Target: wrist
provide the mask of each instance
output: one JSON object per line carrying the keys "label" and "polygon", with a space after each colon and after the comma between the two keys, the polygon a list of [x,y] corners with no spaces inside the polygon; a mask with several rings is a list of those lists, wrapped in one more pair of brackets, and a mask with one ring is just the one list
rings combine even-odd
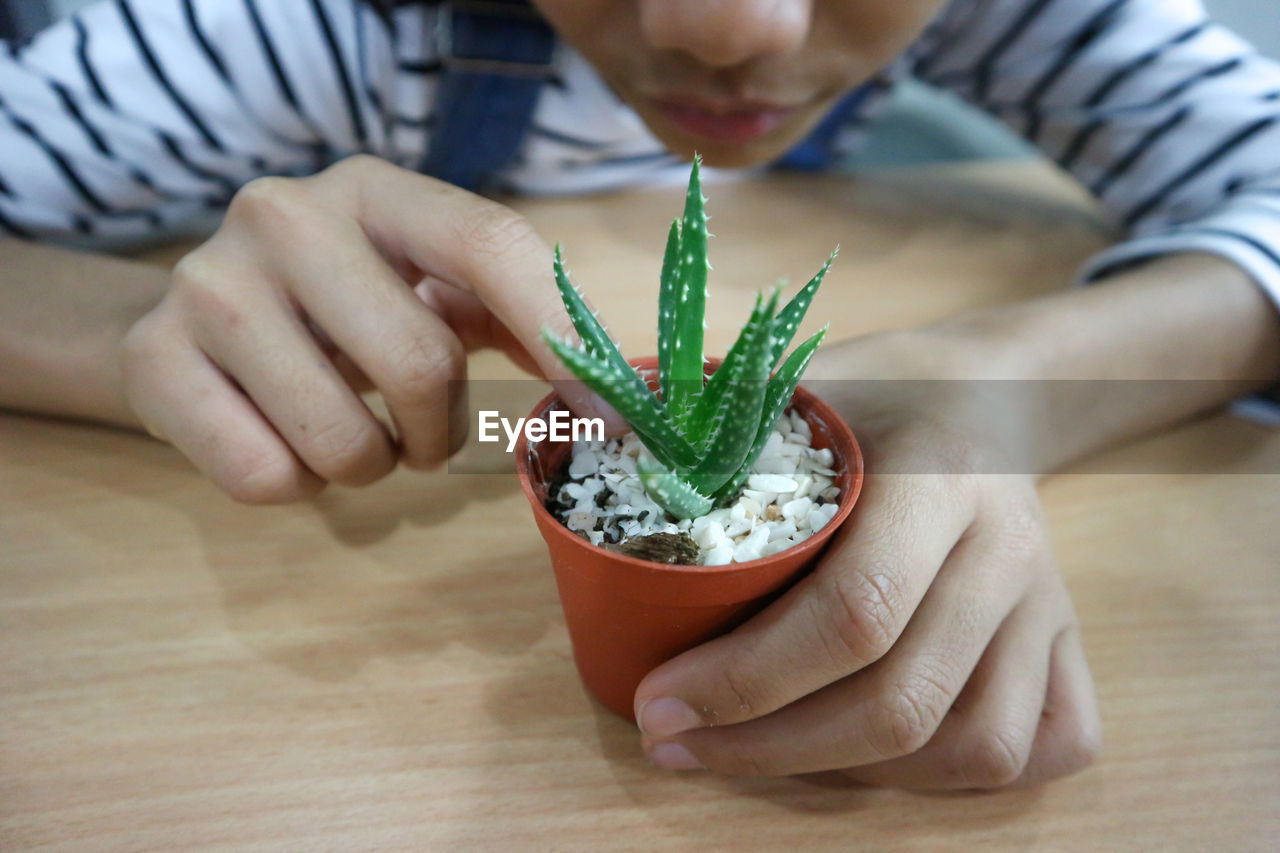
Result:
{"label": "wrist", "polygon": [[1037,475],[1053,471],[1097,450],[1183,420],[1273,383],[1280,374],[1280,323],[1274,307],[1247,274],[1222,260],[1200,254],[1166,257],[1097,285],[962,315],[928,327],[870,335],[833,346],[810,369],[810,378],[917,380],[871,394],[842,392],[849,412],[897,413],[959,429],[1003,453],[1018,470]]}
{"label": "wrist", "polygon": [[137,426],[137,420],[125,398],[120,347],[133,323],[158,302],[168,285],[168,273],[154,266],[11,240],[0,240],[0,268],[5,276],[0,291],[0,406],[43,414],[91,420],[121,426]]}
{"label": "wrist", "polygon": [[823,347],[806,374],[805,384],[835,407],[853,425],[861,440],[876,442],[882,435],[906,436],[912,448],[911,472],[989,473],[1038,475],[1044,471],[1037,445],[1042,426],[1042,403],[1035,383],[1025,378],[1014,336],[1006,329],[977,316],[931,326],[873,334]]}

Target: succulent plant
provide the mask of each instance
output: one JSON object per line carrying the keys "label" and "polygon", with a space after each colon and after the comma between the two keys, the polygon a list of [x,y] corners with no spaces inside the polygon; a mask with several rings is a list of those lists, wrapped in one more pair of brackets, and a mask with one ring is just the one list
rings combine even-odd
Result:
{"label": "succulent plant", "polygon": [[751,315],[719,367],[708,378],[704,372],[703,340],[707,274],[707,220],[700,183],[698,158],[694,158],[682,217],[674,220],[669,231],[660,280],[658,328],[658,393],[630,366],[570,280],[558,244],[555,251],[554,272],[560,295],[582,342],[576,347],[543,328],[543,337],[569,370],[625,418],[656,462],[640,461],[638,473],[647,494],[676,518],[695,518],[737,495],[827,329],[819,331],[782,359],[836,253],[832,254],[815,276],[779,311],[780,287],[767,296],[758,295]]}

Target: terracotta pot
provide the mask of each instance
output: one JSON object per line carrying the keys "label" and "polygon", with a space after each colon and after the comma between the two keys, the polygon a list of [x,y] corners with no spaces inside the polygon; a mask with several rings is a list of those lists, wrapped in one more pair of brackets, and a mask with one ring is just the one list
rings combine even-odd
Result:
{"label": "terracotta pot", "polygon": [[[777,554],[749,562],[710,567],[661,564],[628,557],[592,544],[566,528],[546,507],[550,484],[563,471],[572,448],[572,442],[528,442],[522,435],[515,449],[518,476],[550,555],[579,673],[585,685],[607,709],[634,723],[633,696],[642,678],[655,668],[684,651],[731,630],[761,610],[812,568],[827,542],[852,511],[863,481],[863,457],[851,430],[835,411],[802,387],[794,395],[791,406],[811,425],[814,447],[832,449],[841,495],[839,510],[832,520],[804,542]],[[546,418],[554,408],[566,408],[557,395],[551,394],[537,404],[529,417]],[[656,357],[632,361],[646,377],[656,373]]]}

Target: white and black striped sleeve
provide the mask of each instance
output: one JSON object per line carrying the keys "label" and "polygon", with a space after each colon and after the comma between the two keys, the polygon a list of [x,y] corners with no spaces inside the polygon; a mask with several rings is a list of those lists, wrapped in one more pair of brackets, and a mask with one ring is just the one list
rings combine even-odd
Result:
{"label": "white and black striped sleeve", "polygon": [[352,26],[362,7],[351,0],[110,0],[92,5],[20,46],[0,43],[0,232],[32,237],[77,237],[102,245],[128,244],[176,229],[211,207],[222,206],[241,184],[262,174],[305,174],[349,153],[378,147],[384,131],[363,79],[372,51],[389,57],[389,33],[374,20]]}
{"label": "white and black striped sleeve", "polygon": [[1241,39],[1209,20],[1199,0],[955,0],[918,47],[913,67],[920,78],[949,89],[1006,121],[1087,186],[1130,238],[1094,259],[1082,274],[1086,281],[1143,258],[1173,252],[1199,250],[1225,256],[1247,270],[1280,305],[1280,65],[1262,56]]}

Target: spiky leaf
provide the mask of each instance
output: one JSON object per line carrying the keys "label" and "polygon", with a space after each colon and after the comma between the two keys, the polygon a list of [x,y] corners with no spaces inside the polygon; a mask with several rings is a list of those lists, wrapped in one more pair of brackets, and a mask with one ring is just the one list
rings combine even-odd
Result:
{"label": "spiky leaf", "polygon": [[789,405],[799,381],[826,332],[825,327],[795,349],[778,371],[769,381],[766,389],[758,430],[751,448],[737,472],[716,491],[714,497],[718,500],[734,496],[747,480],[751,468],[759,457],[778,420]]}
{"label": "spiky leaf", "polygon": [[[683,434],[697,446],[704,446],[715,431],[715,426],[725,417],[726,394],[730,386],[732,377],[740,374],[750,343],[757,328],[762,327],[768,329],[774,321],[769,312],[769,306],[776,305],[777,291],[767,304],[758,297],[751,315],[727,353],[720,366],[710,377],[692,412],[686,418]],[[762,380],[767,376],[767,372],[758,378]]]}
{"label": "spiky leaf", "polygon": [[694,158],[680,230],[681,246],[673,310],[669,396],[665,399],[672,414],[681,424],[701,391],[703,372],[703,337],[708,265],[707,256],[707,221],[700,184],[700,158]]}
{"label": "spiky leaf", "polygon": [[581,381],[608,403],[625,419],[657,459],[670,468],[687,469],[697,463],[699,456],[694,447],[673,429],[664,406],[629,365],[623,370],[561,341],[545,327],[541,335],[560,359]]}
{"label": "spiky leaf", "polygon": [[659,387],[663,401],[671,400],[673,343],[676,325],[676,308],[680,283],[682,248],[680,219],[674,219],[671,225],[666,246],[660,280],[658,330]]}
{"label": "spiky leaf", "polygon": [[837,255],[839,250],[838,245],[819,271],[790,301],[778,314],[774,322],[774,342],[771,357],[771,368],[777,365],[803,319],[823,279]]}
{"label": "spiky leaf", "polygon": [[646,494],[669,513],[679,519],[694,518],[705,514],[713,508],[713,502],[711,498],[699,492],[685,480],[659,464],[652,463],[642,458],[637,461],[637,471]]}
{"label": "spiky leaf", "polygon": [[[734,476],[742,465],[754,442],[760,422],[767,386],[771,339],[771,323],[765,319],[759,323],[744,328],[744,347],[742,360],[727,371],[723,363],[715,375],[725,371],[727,382],[721,414],[712,425],[714,432],[703,446],[704,458],[686,477],[695,488],[708,493],[713,492]],[[762,311],[763,318],[771,318],[777,302],[777,291]]]}
{"label": "spiky leaf", "polygon": [[562,301],[587,353],[600,360],[610,364],[620,371],[630,371],[630,367],[595,315],[586,305],[579,292],[572,284],[562,258],[560,246],[556,244],[553,264],[556,282]]}

